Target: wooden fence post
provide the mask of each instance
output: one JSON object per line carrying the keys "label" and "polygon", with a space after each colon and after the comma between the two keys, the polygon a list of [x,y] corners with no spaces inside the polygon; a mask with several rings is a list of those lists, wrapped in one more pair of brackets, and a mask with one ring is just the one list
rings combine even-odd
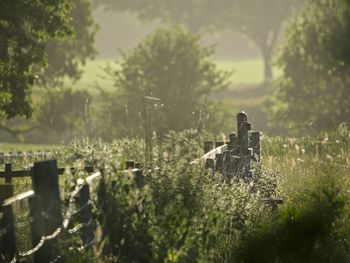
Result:
{"label": "wooden fence post", "polygon": [[251,125],[248,121],[248,118],[246,113],[244,112],[240,112],[237,116],[237,123],[238,139],[238,143],[240,151],[240,164],[239,168],[244,178],[248,178],[251,176],[250,167],[250,160],[251,158],[249,148],[249,132],[251,129]]}
{"label": "wooden fence post", "polygon": [[[32,239],[32,245],[33,247],[37,245],[40,241],[41,237],[45,235],[45,224],[43,214],[42,214],[40,198],[39,196],[33,196],[28,199],[29,208],[30,208],[29,212],[30,220],[30,227]],[[43,262],[47,259],[47,255],[45,250],[42,248],[35,253],[34,254],[33,258],[33,262]]]}
{"label": "wooden fence post", "polygon": [[[98,220],[100,224],[101,228],[100,242],[101,241],[103,242],[106,238],[109,231],[108,219],[110,219],[106,216],[107,210],[106,212],[107,208],[108,204],[107,205],[108,200],[104,171],[101,171],[101,178],[99,182],[97,193],[98,216]],[[107,242],[105,246],[103,248],[103,252],[107,254],[111,252],[111,248],[109,243]]]}
{"label": "wooden fence post", "polygon": [[215,160],[216,158],[215,168],[216,172],[224,173],[223,172],[224,165],[223,158],[223,154],[216,154]]}
{"label": "wooden fence post", "polygon": [[205,141],[204,144],[204,154],[205,154],[209,152],[213,149],[214,145],[214,142],[212,141]]}
{"label": "wooden fence post", "polygon": [[238,144],[240,148],[240,153],[243,157],[244,156],[248,154],[248,123],[247,114],[244,112],[240,112],[237,116],[237,122],[238,140]]}
{"label": "wooden fence post", "polygon": [[11,175],[12,169],[12,164],[10,163],[5,163],[5,183],[10,184],[12,181],[12,173]]}
{"label": "wooden fence post", "polygon": [[94,241],[94,229],[93,218],[91,201],[90,196],[90,192],[89,185],[85,182],[82,186],[82,188],[79,193],[78,203],[81,210],[80,215],[80,221],[84,226],[81,233],[81,238],[84,246],[86,246],[86,249],[91,250],[92,246],[92,242]]}
{"label": "wooden fence post", "polygon": [[16,255],[17,251],[16,250],[16,243],[15,230],[13,213],[12,209],[12,205],[4,205],[4,200],[8,199],[8,198],[12,197],[13,193],[13,185],[8,184],[4,185],[0,185],[0,201],[1,205],[0,212],[3,214],[0,221],[1,243],[0,262],[11,262]]}
{"label": "wooden fence post", "polygon": [[223,152],[223,173],[225,180],[230,180],[232,172],[231,158],[231,154],[229,150]]}
{"label": "wooden fence post", "polygon": [[144,177],[141,169],[133,169],[133,173],[134,179],[136,183],[136,185],[138,188],[142,188],[144,185]]}
{"label": "wooden fence post", "polygon": [[249,147],[253,149],[253,160],[259,162],[260,160],[260,132],[251,132],[249,144]]}
{"label": "wooden fence post", "polygon": [[[62,220],[61,203],[59,191],[58,174],[57,164],[56,160],[51,160],[47,161],[39,162],[34,163],[33,171],[32,175],[33,187],[34,191],[38,198],[36,199],[38,207],[40,207],[44,216],[43,218],[44,226],[44,236],[52,235],[58,228],[62,226]],[[58,243],[58,239],[57,238],[50,240],[46,241],[43,247],[37,252],[41,253],[45,253],[46,261],[49,261],[57,257],[59,253]],[[36,242],[41,241],[39,240],[35,240]]]}
{"label": "wooden fence post", "polygon": [[237,147],[238,141],[237,135],[236,133],[232,133],[229,135],[229,139],[230,141],[228,147],[229,150],[233,150]]}

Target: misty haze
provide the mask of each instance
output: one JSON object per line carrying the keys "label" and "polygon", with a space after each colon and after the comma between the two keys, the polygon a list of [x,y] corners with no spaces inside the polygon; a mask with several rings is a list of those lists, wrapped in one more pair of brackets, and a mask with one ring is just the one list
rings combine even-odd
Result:
{"label": "misty haze", "polygon": [[346,0],[67,0],[46,1],[2,0],[0,4],[0,185],[0,262],[169,262],[238,262],[242,263],[311,262],[350,262],[350,58],[350,2]]}

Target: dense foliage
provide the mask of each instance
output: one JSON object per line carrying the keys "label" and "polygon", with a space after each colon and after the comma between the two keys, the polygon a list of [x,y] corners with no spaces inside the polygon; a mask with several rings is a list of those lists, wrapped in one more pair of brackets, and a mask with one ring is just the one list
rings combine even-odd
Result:
{"label": "dense foliage", "polygon": [[[105,100],[101,117],[106,125],[106,136],[138,136],[151,132],[155,132],[161,136],[170,130],[179,131],[188,128],[195,128],[199,110],[204,107],[203,103],[205,98],[210,92],[222,89],[227,86],[230,73],[218,70],[216,65],[212,60],[213,49],[201,46],[199,37],[177,26],[168,26],[159,29],[128,53],[123,53],[123,58],[117,70],[110,73],[111,78],[115,81],[116,90],[112,93],[104,94]],[[103,126],[98,129],[103,130]]]}
{"label": "dense foliage", "polygon": [[[144,145],[136,141],[119,141],[107,146],[100,143],[94,144],[77,144],[68,151],[67,162],[79,159],[104,167],[106,171],[104,184],[110,186],[105,194],[105,210],[95,212],[107,216],[100,222],[109,235],[98,251],[113,255],[108,259],[123,262],[291,262],[349,262],[349,250],[348,225],[350,202],[347,192],[349,185],[349,171],[331,164],[348,162],[349,150],[349,131],[344,127],[338,131],[328,136],[329,142],[340,141],[335,146],[331,144],[307,146],[307,142],[300,141],[286,142],[288,146],[276,148],[280,143],[277,139],[265,140],[266,149],[264,166],[255,170],[255,175],[252,181],[248,183],[240,181],[224,182],[219,174],[214,174],[203,169],[201,165],[188,165],[192,160],[201,155],[201,147],[202,138],[194,131],[177,134],[173,133],[167,136],[162,148],[155,148],[153,152],[153,162],[150,166],[141,189],[131,174],[119,172],[115,159],[119,160],[119,170],[126,157],[143,159]],[[262,202],[262,198],[281,197],[285,203],[278,208]],[[319,164],[314,163],[315,149],[319,149],[318,158]],[[329,155],[339,159],[331,161]],[[167,154],[159,156],[159,151]]]}
{"label": "dense foliage", "polygon": [[[32,140],[42,136],[43,127],[50,127],[52,130],[47,137],[46,143],[50,140],[59,141],[68,137],[61,132],[69,126],[79,127],[82,121],[81,114],[67,113],[69,108],[80,107],[74,103],[68,107],[66,111],[51,110],[61,103],[67,105],[68,101],[64,102],[66,89],[61,87],[67,79],[76,80],[80,78],[82,72],[80,66],[84,65],[87,59],[91,59],[95,57],[94,40],[97,27],[93,20],[90,0],[77,0],[73,1],[60,1],[54,4],[46,1],[40,1],[36,3],[20,3],[20,1],[13,1],[9,3],[1,3],[0,10],[0,27],[1,31],[0,38],[1,43],[0,52],[3,59],[0,59],[0,90],[1,94],[0,119],[0,128],[3,132],[2,137],[8,134],[17,140],[23,139],[23,134],[27,134],[26,138]],[[44,118],[59,119],[69,119],[70,124],[62,129],[62,122],[58,125],[49,124]],[[62,88],[53,92],[57,95],[57,100],[50,96],[52,88]],[[46,104],[41,109],[42,104],[37,100],[45,100]],[[50,136],[58,133],[62,136]],[[86,95],[87,91],[80,92]],[[44,132],[48,132],[47,128]]]}
{"label": "dense foliage", "polygon": [[94,46],[95,40],[95,35],[97,31],[97,26],[92,16],[91,0],[75,0],[71,1],[72,9],[70,13],[70,25],[74,32],[71,36],[63,38],[51,40],[47,42],[45,50],[48,66],[42,69],[42,72],[36,83],[49,88],[53,88],[59,85],[62,85],[63,78],[69,78],[72,80],[77,80],[80,78],[82,71],[80,66],[84,66],[85,62],[90,59],[93,59],[97,53]]}
{"label": "dense foliage", "polygon": [[[321,132],[318,137],[288,138],[262,138],[262,163],[255,165],[252,179],[226,181],[220,174],[204,168],[202,163],[193,161],[201,157],[206,120],[219,120],[211,113],[205,98],[210,92],[224,88],[227,84],[228,73],[219,71],[212,61],[212,49],[201,46],[199,37],[178,26],[167,26],[159,29],[128,53],[124,53],[120,65],[109,73],[115,83],[115,91],[103,93],[104,103],[97,122],[92,126],[87,121],[90,97],[87,92],[70,89],[50,90],[41,101],[37,121],[45,130],[54,129],[62,133],[82,127],[96,128],[102,137],[109,139],[113,136],[130,137],[108,143],[87,140],[76,141],[49,154],[44,158],[57,158],[60,166],[70,168],[60,178],[62,208],[65,212],[78,178],[87,177],[82,167],[90,165],[103,172],[90,189],[96,232],[94,249],[89,252],[78,251],[82,244],[78,233],[72,238],[62,235],[68,249],[60,252],[71,262],[188,262],[293,263],[334,262],[345,263],[350,261],[350,129],[344,124],[337,126],[341,122],[348,122],[350,114],[349,69],[350,2],[343,0],[307,0],[306,9],[288,29],[279,62],[284,74],[276,85],[275,118],[286,123],[286,127],[326,129],[338,126],[337,130],[329,133]],[[94,26],[91,19],[88,1],[76,0],[75,6],[66,1],[20,1],[0,1],[0,117],[12,118],[18,115],[30,116],[29,89],[34,80],[35,65],[45,65],[45,50],[49,52],[48,62],[56,56],[63,58],[46,71],[48,80],[42,79],[43,83],[60,83],[62,76],[79,77],[78,64],[94,53],[91,43],[94,36]],[[247,35],[253,33],[260,45],[274,45],[280,24],[270,21],[282,21],[294,7],[279,10],[263,27],[251,19],[250,12],[262,12],[256,16],[261,20],[268,6],[254,1],[222,1],[228,4],[226,12],[236,5],[234,16],[221,13],[222,21],[229,21]],[[199,1],[179,1],[177,6],[174,1],[105,1],[110,4],[114,3],[123,10],[138,11],[143,18],[152,19],[165,11],[179,15],[175,20],[193,24],[197,16],[202,17]],[[31,220],[26,213],[16,214],[17,236],[21,251],[31,247],[29,228],[21,220]],[[32,162],[40,157],[23,155],[19,163],[4,156],[0,162],[13,162],[13,167],[29,169]],[[137,176],[124,165],[126,160],[142,161],[143,176]],[[13,179],[16,193],[33,188],[29,178]],[[76,29],[76,38],[46,45],[50,39],[70,35]],[[206,18],[217,19],[208,15],[219,4],[212,1],[201,1],[212,8],[206,9]],[[178,12],[189,2],[197,14]],[[72,14],[76,19],[72,29],[69,25],[69,18]],[[271,201],[276,198],[283,198],[283,204],[277,205]],[[272,2],[276,8],[286,7],[276,0]],[[71,222],[72,226],[79,221],[78,214]],[[153,145],[152,151],[146,147],[150,140]],[[146,133],[146,140],[135,139]],[[192,126],[193,130],[181,131]],[[221,122],[227,122],[224,114]]]}
{"label": "dense foliage", "polygon": [[[73,166],[78,168],[78,173],[67,173],[61,177],[61,196],[68,198],[75,187],[77,178],[85,176],[79,169],[84,165],[91,165],[104,170],[102,180],[91,188],[95,219],[97,224],[96,235],[97,240],[93,254],[79,252],[74,249],[67,253],[72,262],[242,262],[250,263],[259,262],[337,262],[349,262],[350,200],[348,193],[350,183],[350,130],[344,126],[335,132],[315,138],[292,139],[264,138],[263,145],[263,162],[261,167],[256,167],[253,179],[248,182],[240,181],[224,182],[221,176],[203,168],[201,164],[190,163],[202,154],[201,146],[204,139],[195,131],[168,134],[162,147],[154,147],[151,161],[144,170],[144,178],[140,181],[130,172],[125,172],[124,160],[143,160],[145,147],[141,141],[121,140],[108,144],[97,141],[77,141],[55,152],[61,166]],[[263,199],[281,197],[285,202],[278,207],[265,202]],[[28,179],[26,187],[31,187]],[[107,233],[104,239],[101,233]],[[69,256],[74,252],[74,257]]]}
{"label": "dense foliage", "polygon": [[350,85],[349,74],[350,66],[349,62],[350,28],[350,2],[342,0],[335,0],[319,1],[309,0],[304,11],[290,26],[285,34],[285,39],[279,59],[278,65],[283,71],[283,75],[276,85],[277,101],[272,109],[276,121],[281,122],[288,128],[298,128],[302,132],[319,129],[323,130],[336,128],[341,122],[350,122]]}
{"label": "dense foliage", "polygon": [[33,72],[33,65],[45,65],[45,49],[46,41],[52,38],[61,37],[71,33],[72,31],[69,25],[69,13],[71,9],[70,1],[65,0],[53,1],[26,1],[16,0],[14,1],[0,1],[0,44],[0,109],[2,117],[12,118],[18,115],[26,116],[30,116],[31,112],[30,97],[30,88],[34,82],[35,76],[35,72]]}

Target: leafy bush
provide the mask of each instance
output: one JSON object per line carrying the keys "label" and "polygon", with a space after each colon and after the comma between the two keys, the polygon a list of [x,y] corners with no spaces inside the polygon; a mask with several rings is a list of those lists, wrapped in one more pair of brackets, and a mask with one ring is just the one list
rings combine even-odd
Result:
{"label": "leafy bush", "polygon": [[312,184],[305,187],[298,187],[297,192],[289,193],[293,196],[285,196],[285,204],[280,208],[278,216],[275,220],[266,222],[263,228],[259,230],[255,229],[245,237],[242,247],[241,254],[243,262],[348,262],[350,258],[348,249],[349,239],[347,231],[349,231],[348,220],[348,213],[349,199],[338,178],[319,175]]}
{"label": "leafy bush", "polygon": [[216,64],[212,61],[213,49],[200,45],[200,37],[178,26],[171,25],[160,28],[146,38],[135,48],[127,53],[123,53],[119,68],[109,74],[115,82],[116,90],[111,94],[104,94],[106,103],[102,114],[104,122],[109,119],[112,125],[107,125],[108,130],[101,132],[104,137],[110,138],[114,129],[114,135],[127,136],[143,135],[148,128],[162,135],[171,130],[178,131],[193,128],[196,121],[196,112],[200,110],[204,99],[210,92],[225,88],[228,84],[229,73],[218,70]]}
{"label": "leafy bush", "polygon": [[277,65],[283,70],[283,76],[277,82],[274,89],[277,99],[271,110],[275,124],[282,123],[287,130],[293,128],[300,133],[304,133],[303,127],[307,127],[311,130],[331,130],[337,127],[341,122],[349,122],[350,108],[350,93],[348,88],[350,83],[349,74],[349,38],[344,37],[350,34],[350,2],[341,0],[332,0],[322,1],[308,0],[305,5],[305,9],[292,23],[285,32],[285,39]]}

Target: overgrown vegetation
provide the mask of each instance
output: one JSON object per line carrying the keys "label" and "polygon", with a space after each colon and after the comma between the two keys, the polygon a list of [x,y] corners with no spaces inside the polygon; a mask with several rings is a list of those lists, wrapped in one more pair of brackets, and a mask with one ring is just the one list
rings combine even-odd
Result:
{"label": "overgrown vegetation", "polygon": [[110,72],[110,77],[115,83],[115,90],[103,95],[102,116],[104,116],[104,126],[99,129],[107,139],[115,137],[134,137],[149,133],[156,132],[159,137],[172,130],[177,131],[196,127],[196,121],[200,121],[199,112],[207,107],[206,98],[211,92],[224,89],[228,84],[229,72],[218,70],[212,58],[213,50],[200,44],[200,37],[189,32],[181,27],[173,25],[169,25],[157,30],[146,38],[136,47],[128,53],[124,53],[120,64],[120,69]]}
{"label": "overgrown vegetation", "polygon": [[334,129],[342,122],[349,122],[350,111],[349,72],[349,47],[350,20],[349,16],[350,6],[349,1],[339,0],[333,0],[321,1],[309,0],[300,16],[296,17],[285,33],[285,38],[278,61],[278,65],[283,70],[283,74],[274,87],[277,100],[273,104],[270,111],[278,124],[290,132],[308,134],[302,129],[308,127],[309,131],[330,130]]}
{"label": "overgrown vegetation", "polygon": [[[270,93],[267,109],[276,133],[303,136],[297,138],[283,137],[263,138],[263,157],[251,179],[226,181],[221,176],[193,161],[201,156],[204,138],[224,137],[222,132],[232,128],[229,118],[232,108],[246,106],[237,93],[235,105],[223,103],[229,93],[214,94],[229,85],[230,75],[214,63],[213,49],[201,45],[200,36],[189,31],[229,27],[246,35],[260,48],[263,56],[265,84],[240,88],[251,94],[250,109],[259,112],[254,116],[265,122],[261,107],[272,76],[270,63],[283,21],[299,7],[303,0],[243,1],[222,1],[214,7],[210,1],[126,1],[100,1],[106,6],[134,12],[148,21],[158,17],[186,24],[190,29],[175,25],[162,26],[129,52],[122,53],[122,62],[108,73],[115,90],[100,89],[99,95],[76,89],[73,83],[81,77],[80,65],[96,55],[93,44],[97,26],[91,17],[90,0],[58,1],[18,1],[0,2],[0,129],[19,139],[24,132],[33,131],[27,138],[42,142],[69,141],[76,135],[89,137],[56,149],[50,158],[58,158],[59,166],[76,167],[76,173],[66,172],[60,179],[63,208],[78,179],[86,174],[83,170],[84,165],[92,165],[104,173],[92,192],[97,241],[92,252],[78,252],[79,238],[67,241],[65,255],[68,262],[238,262],[242,263],[311,262],[350,262],[350,228],[350,132],[348,126],[350,113],[349,66],[350,3],[344,0],[306,0],[306,6],[284,33],[284,41],[277,64],[283,73],[273,85],[274,98]],[[136,177],[123,166],[127,159],[143,162],[144,179]],[[16,229],[21,251],[30,247],[29,228]],[[21,161],[13,161],[13,169],[28,169],[37,158],[24,156]],[[30,179],[14,179],[15,193],[32,188]],[[276,198],[283,198],[283,204],[279,205],[269,202]],[[68,76],[72,82],[71,88],[63,87]],[[35,82],[47,90],[33,89]],[[34,115],[30,121],[18,118]],[[26,212],[16,218],[26,220]],[[267,18],[266,11],[275,13]],[[37,80],[38,71],[44,74]],[[96,136],[105,140],[91,140]],[[96,104],[90,107],[93,98]]]}
{"label": "overgrown vegetation", "polygon": [[[58,155],[60,163],[77,167],[87,163],[104,169],[103,183],[107,188],[104,194],[104,204],[95,203],[98,228],[97,233],[106,232],[108,236],[96,244],[94,257],[89,256],[91,261],[112,262],[335,262],[348,262],[350,200],[348,195],[350,168],[350,134],[348,129],[343,126],[320,141],[314,138],[294,139],[289,140],[264,138],[263,143],[264,152],[262,166],[255,168],[255,174],[251,182],[236,181],[224,182],[220,174],[214,174],[209,170],[205,170],[201,164],[189,164],[202,154],[203,135],[195,131],[168,134],[161,147],[154,147],[152,162],[148,164],[142,188],[131,174],[122,172],[124,161],[128,159],[143,160],[145,147],[141,141],[116,141],[110,144],[99,142],[80,141],[70,145]],[[74,187],[77,176],[66,174],[61,181],[65,193],[69,194]],[[274,206],[262,201],[267,198],[283,198],[284,205]],[[101,193],[96,189],[94,199]]]}

